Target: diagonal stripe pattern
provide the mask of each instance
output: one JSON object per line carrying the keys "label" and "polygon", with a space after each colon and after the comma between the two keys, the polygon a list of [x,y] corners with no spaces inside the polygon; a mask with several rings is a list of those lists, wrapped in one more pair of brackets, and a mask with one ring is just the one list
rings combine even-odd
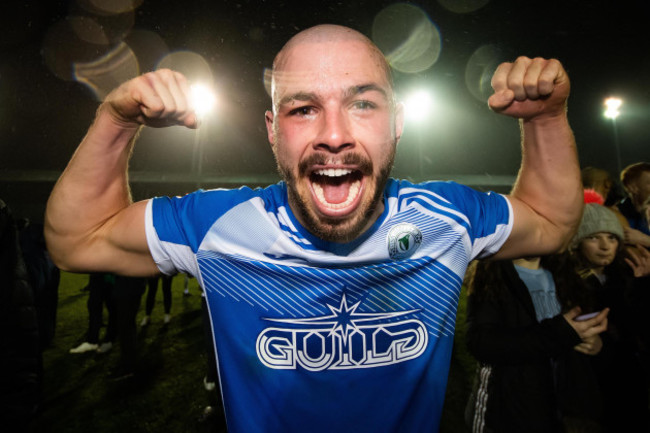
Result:
{"label": "diagonal stripe pattern", "polygon": [[326,305],[338,306],[343,293],[347,296],[350,304],[360,303],[357,312],[370,313],[418,310],[412,314],[425,323],[431,336],[452,336],[461,282],[461,278],[439,263],[427,258],[365,266],[361,268],[332,268],[291,266],[252,261],[237,260],[207,251],[199,251],[197,257],[206,291],[263,309],[267,318],[308,318],[330,313]]}

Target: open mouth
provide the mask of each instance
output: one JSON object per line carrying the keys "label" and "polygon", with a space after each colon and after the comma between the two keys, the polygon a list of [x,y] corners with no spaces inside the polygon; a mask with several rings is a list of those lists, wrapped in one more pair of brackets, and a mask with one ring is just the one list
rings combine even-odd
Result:
{"label": "open mouth", "polygon": [[325,211],[341,211],[355,205],[359,198],[362,187],[363,173],[359,170],[344,168],[323,168],[312,171],[309,177],[313,193],[320,208]]}

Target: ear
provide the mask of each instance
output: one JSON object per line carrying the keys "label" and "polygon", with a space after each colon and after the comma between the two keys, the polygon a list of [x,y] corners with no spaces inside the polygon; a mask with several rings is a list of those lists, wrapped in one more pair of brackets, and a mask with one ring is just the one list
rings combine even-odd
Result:
{"label": "ear", "polygon": [[404,104],[400,102],[395,105],[395,127],[396,141],[398,144],[400,139],[403,132],[404,122]]}
{"label": "ear", "polygon": [[275,143],[274,130],[273,126],[274,118],[273,112],[269,110],[268,109],[265,113],[265,121],[267,130],[267,134],[268,140],[272,147],[274,147]]}

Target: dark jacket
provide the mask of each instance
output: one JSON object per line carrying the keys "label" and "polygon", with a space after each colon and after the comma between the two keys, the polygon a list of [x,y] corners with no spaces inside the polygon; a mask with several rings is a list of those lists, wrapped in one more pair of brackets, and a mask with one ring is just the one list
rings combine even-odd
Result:
{"label": "dark jacket", "polygon": [[650,229],[647,222],[642,214],[637,211],[630,198],[629,197],[622,200],[617,206],[619,211],[627,220],[631,228],[638,230],[642,232],[647,235],[650,235]]}
{"label": "dark jacket", "polygon": [[0,274],[2,278],[0,285],[0,423],[5,431],[18,432],[26,430],[37,410],[40,400],[41,370],[41,354],[39,348],[38,324],[32,289],[29,282],[27,271],[20,252],[16,228],[8,207],[0,199]]}
{"label": "dark jacket", "polygon": [[[472,431],[545,433],[561,431],[561,415],[575,417],[597,419],[600,407],[600,398],[590,364],[589,356],[577,352],[572,348],[581,342],[580,337],[561,315],[538,322],[529,292],[510,261],[499,262],[503,276],[503,287],[489,287],[478,290],[468,296],[467,325],[467,342],[469,350],[483,368],[479,383],[481,398],[475,402],[475,416],[482,417]],[[484,422],[484,428],[477,427]]]}
{"label": "dark jacket", "polygon": [[650,432],[648,404],[648,340],[647,309],[650,304],[650,280],[646,278],[634,278],[628,266],[619,262],[616,262],[605,268],[606,281],[604,285],[593,275],[584,280],[595,301],[596,309],[610,308],[607,331],[602,334],[604,348],[595,358],[594,365],[604,400],[604,423],[608,432],[631,431]]}

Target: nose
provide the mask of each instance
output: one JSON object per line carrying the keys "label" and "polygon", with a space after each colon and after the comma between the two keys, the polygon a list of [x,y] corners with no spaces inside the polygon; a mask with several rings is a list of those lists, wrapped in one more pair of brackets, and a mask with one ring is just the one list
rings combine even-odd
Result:
{"label": "nose", "polygon": [[607,250],[611,247],[612,241],[606,238],[599,238],[599,248],[602,250]]}
{"label": "nose", "polygon": [[330,152],[335,153],[354,147],[354,140],[351,133],[350,125],[350,121],[343,110],[339,109],[329,109],[325,108],[321,117],[318,134],[314,142],[314,148]]}

